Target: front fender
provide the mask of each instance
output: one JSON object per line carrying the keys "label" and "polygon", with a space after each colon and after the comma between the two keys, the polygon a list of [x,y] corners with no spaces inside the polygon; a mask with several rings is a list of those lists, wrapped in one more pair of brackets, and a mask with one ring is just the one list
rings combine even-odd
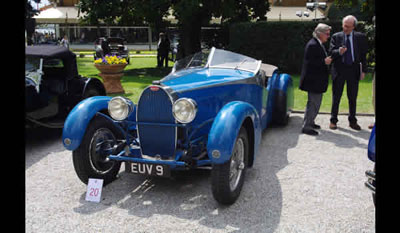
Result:
{"label": "front fender", "polygon": [[[243,123],[247,117],[250,117],[252,121],[254,129],[254,135],[250,135],[248,137],[254,136],[254,145],[249,145],[253,147],[255,153],[258,144],[259,144],[261,136],[261,127],[259,115],[254,107],[247,103],[240,101],[235,101],[227,104],[221,109],[214,120],[208,136],[207,148],[209,157],[214,164],[222,164],[230,160],[236,138]],[[219,150],[219,153],[215,152]]]}
{"label": "front fender", "polygon": [[78,148],[85,133],[87,126],[96,113],[102,110],[107,109],[109,100],[111,100],[111,97],[105,96],[96,96],[85,99],[76,105],[69,114],[65,121],[63,130],[62,139],[65,148],[69,150],[74,150]]}

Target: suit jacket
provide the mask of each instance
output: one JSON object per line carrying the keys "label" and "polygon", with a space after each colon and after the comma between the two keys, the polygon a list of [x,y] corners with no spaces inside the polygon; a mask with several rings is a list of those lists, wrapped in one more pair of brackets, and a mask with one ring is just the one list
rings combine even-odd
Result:
{"label": "suit jacket", "polygon": [[[357,69],[357,73],[358,73],[357,77],[360,78],[360,62],[362,67],[361,68],[362,72],[367,72],[366,55],[368,48],[366,36],[362,33],[353,31],[353,37],[354,59],[354,68]],[[329,52],[331,55],[333,60],[332,69],[332,79],[334,80],[337,76],[341,74],[344,67],[343,56],[339,54],[339,48],[345,44],[345,34],[343,31],[334,34],[331,38]]]}
{"label": "suit jacket", "polygon": [[299,88],[302,90],[311,92],[316,93],[321,93],[326,92],[328,85],[329,70],[327,65],[325,63],[326,54],[322,46],[316,38],[312,38],[306,45],[305,48]]}

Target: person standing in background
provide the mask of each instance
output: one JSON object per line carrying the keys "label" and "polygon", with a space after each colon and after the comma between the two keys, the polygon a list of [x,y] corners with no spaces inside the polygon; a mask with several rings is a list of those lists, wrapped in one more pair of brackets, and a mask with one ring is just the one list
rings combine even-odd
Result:
{"label": "person standing in background", "polygon": [[64,35],[63,39],[61,40],[60,45],[65,47],[69,49],[69,41],[67,35]]}
{"label": "person standing in background", "polygon": [[161,32],[159,35],[159,39],[157,51],[157,67],[162,67],[164,62],[165,62],[165,66],[167,69],[168,65],[168,54],[170,50],[170,42],[168,38],[165,34]]}

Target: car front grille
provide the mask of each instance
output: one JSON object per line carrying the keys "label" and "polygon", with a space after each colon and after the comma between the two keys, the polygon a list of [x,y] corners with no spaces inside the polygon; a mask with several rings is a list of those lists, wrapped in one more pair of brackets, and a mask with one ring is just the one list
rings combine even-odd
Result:
{"label": "car front grille", "polygon": [[172,99],[168,93],[162,87],[156,86],[152,86],[145,89],[139,99],[137,109],[138,134],[142,153],[144,155],[154,157],[159,156],[163,159],[169,159],[175,155],[177,134],[177,130],[175,126],[165,125],[166,124],[174,124],[176,123],[172,113]]}

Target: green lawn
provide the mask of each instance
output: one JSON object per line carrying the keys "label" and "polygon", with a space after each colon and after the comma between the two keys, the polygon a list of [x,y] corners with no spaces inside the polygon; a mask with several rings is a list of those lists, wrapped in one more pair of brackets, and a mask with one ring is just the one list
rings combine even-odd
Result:
{"label": "green lawn", "polygon": [[[367,73],[364,80],[360,81],[359,86],[359,90],[357,100],[357,113],[374,113],[372,102],[372,74]],[[295,89],[294,96],[294,109],[304,111],[307,101],[307,93],[299,89],[300,75],[292,75],[293,80]],[[320,112],[326,112],[330,113],[332,104],[332,81],[330,77],[329,82],[328,90],[324,93],[321,105]],[[339,108],[339,113],[348,113],[349,109],[348,104],[346,85],[345,85]]]}
{"label": "green lawn", "polygon": [[[139,96],[144,88],[152,83],[153,80],[159,80],[169,73],[173,64],[171,61],[169,64],[170,68],[156,68],[157,62],[155,57],[131,57],[131,64],[125,68],[124,75],[121,81],[125,92],[124,96],[132,100],[133,102],[137,103]],[[357,103],[357,113],[373,113],[372,98],[372,74],[367,74],[365,79],[360,82]],[[93,77],[101,79],[98,75],[99,71],[93,66],[93,57],[88,57],[80,58],[78,55],[77,60],[79,74],[86,77]],[[300,76],[298,75],[291,75],[294,81],[295,93],[294,110],[304,111],[307,100],[307,93],[298,89]],[[327,92],[324,94],[321,107],[320,112],[330,112],[332,95],[331,84],[331,79]],[[348,104],[346,92],[346,85],[345,87],[340,105],[339,111],[343,113],[348,113]]]}

